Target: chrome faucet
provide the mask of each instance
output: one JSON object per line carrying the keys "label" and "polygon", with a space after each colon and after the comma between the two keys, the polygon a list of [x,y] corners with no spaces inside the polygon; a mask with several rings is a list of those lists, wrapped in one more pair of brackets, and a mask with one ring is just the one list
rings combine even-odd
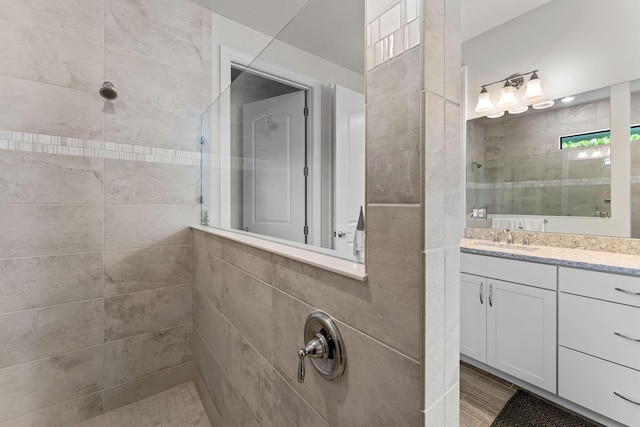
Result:
{"label": "chrome faucet", "polygon": [[506,243],[509,244],[513,244],[513,240],[511,232],[509,229],[504,229],[503,231],[506,237]]}

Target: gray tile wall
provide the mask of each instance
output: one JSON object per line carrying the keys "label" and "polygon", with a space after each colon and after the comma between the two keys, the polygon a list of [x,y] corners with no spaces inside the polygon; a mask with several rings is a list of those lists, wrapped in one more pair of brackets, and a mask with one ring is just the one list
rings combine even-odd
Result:
{"label": "gray tile wall", "polygon": [[[362,282],[196,230],[194,234],[195,314],[193,340],[197,387],[214,426],[416,426],[420,424],[458,427],[459,381],[459,239],[462,235],[460,107],[460,0],[425,0],[420,15],[424,17],[424,46],[414,47],[367,72],[367,281]],[[308,366],[304,384],[296,380],[297,350],[303,346],[302,329],[307,315],[316,309],[326,311],[336,319],[347,346],[348,366],[343,379],[329,383]],[[367,0],[367,24],[395,6],[398,0]]]}
{"label": "gray tile wall", "polygon": [[[195,230],[195,299],[194,358],[197,369],[199,391],[211,405],[205,405],[211,420],[220,419],[227,426],[348,426],[361,425],[384,426],[415,426],[420,422],[419,301],[419,248],[414,248],[412,259],[392,267],[395,257],[379,267],[393,272],[370,272],[369,281],[362,282]],[[302,330],[307,315],[317,309],[328,312],[336,319],[347,346],[348,368],[341,381],[331,382],[322,379],[309,365],[305,382],[299,385],[296,378],[297,350],[303,345]],[[414,208],[410,218],[388,226],[384,233],[392,243],[391,254],[420,222],[420,209]],[[413,267],[416,280],[402,278],[402,269]]]}
{"label": "gray tile wall", "polygon": [[[192,346],[193,256],[192,238],[187,226],[198,219],[199,167],[52,154],[11,150],[11,145],[0,146],[0,342],[0,426],[68,426],[174,386],[193,378]],[[54,2],[6,0],[0,18],[0,50],[4,53],[0,69],[0,130],[35,133],[66,138],[93,139],[103,147],[109,143],[196,151],[201,112],[210,98],[210,13],[186,0],[159,2],[151,0],[63,0]],[[111,104],[105,103],[96,92],[106,79],[114,83],[120,96]],[[19,150],[30,148],[27,141]]]}

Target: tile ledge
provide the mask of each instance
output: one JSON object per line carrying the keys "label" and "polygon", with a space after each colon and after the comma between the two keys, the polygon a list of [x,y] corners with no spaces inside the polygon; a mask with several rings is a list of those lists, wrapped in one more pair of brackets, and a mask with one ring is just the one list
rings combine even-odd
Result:
{"label": "tile ledge", "polygon": [[253,236],[213,227],[198,225],[191,225],[192,229],[216,236],[221,237],[288,258],[323,269],[358,280],[363,282],[367,280],[365,265],[357,263],[344,259],[324,254],[311,250],[300,248],[277,242]]}

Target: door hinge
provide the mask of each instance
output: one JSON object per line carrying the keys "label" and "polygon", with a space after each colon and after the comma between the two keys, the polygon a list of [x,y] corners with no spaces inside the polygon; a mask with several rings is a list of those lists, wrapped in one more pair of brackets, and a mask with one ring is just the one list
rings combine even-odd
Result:
{"label": "door hinge", "polygon": [[204,197],[202,196],[198,196],[196,199],[196,203],[198,203],[203,204],[204,202]]}
{"label": "door hinge", "polygon": [[307,225],[305,225],[303,229],[303,232],[306,237],[309,233],[309,229]]}
{"label": "door hinge", "polygon": [[303,172],[304,176],[308,176],[309,174],[309,168],[306,164],[303,169]]}
{"label": "door hinge", "polygon": [[200,145],[204,145],[205,143],[205,138],[204,136],[200,136],[199,141]]}
{"label": "door hinge", "polygon": [[309,109],[308,107],[304,107],[303,112],[303,113],[306,118],[309,114]]}

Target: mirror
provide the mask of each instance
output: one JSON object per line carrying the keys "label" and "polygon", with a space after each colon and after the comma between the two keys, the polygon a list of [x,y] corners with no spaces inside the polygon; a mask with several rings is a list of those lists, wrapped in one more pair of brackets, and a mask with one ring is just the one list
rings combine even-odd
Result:
{"label": "mirror", "polygon": [[[463,63],[466,68],[466,210],[466,226],[474,228],[504,228],[563,233],[626,237],[640,237],[640,179],[640,149],[637,143],[640,119],[636,111],[640,108],[636,79],[640,76],[640,62],[627,53],[638,48],[630,31],[634,21],[629,13],[640,12],[637,2],[623,0],[624,7],[608,8],[593,2],[577,11],[570,1],[551,2],[463,43]],[[533,69],[538,69],[545,97],[535,102],[552,100],[556,103],[548,109],[530,109],[522,114],[506,113],[498,119],[484,116],[500,110],[479,113],[475,111],[481,87],[487,85],[493,105],[497,105],[501,87],[490,83]],[[598,34],[582,31],[603,18],[610,32]],[[516,92],[519,103],[510,108],[533,105],[522,100],[529,76],[525,76],[524,87]],[[505,40],[518,40],[517,48],[507,47]]]}
{"label": "mirror", "polygon": [[640,238],[640,134],[640,80],[635,80],[631,85],[630,112],[632,128],[631,145],[631,229],[632,237],[636,238]]}
{"label": "mirror", "polygon": [[[360,262],[364,262],[364,218],[361,212],[364,202],[364,0],[350,2],[313,0],[301,3],[290,0],[287,12],[292,18],[280,31],[274,29],[269,17],[282,20],[282,8],[270,9],[261,5],[261,19],[257,19],[256,5],[249,2],[208,6],[213,10],[213,46],[214,92],[220,96],[202,115],[203,199],[203,224],[246,233]],[[269,32],[278,32],[274,38],[269,37]]]}
{"label": "mirror", "polygon": [[[564,98],[549,108],[540,110],[532,109],[520,114],[506,114],[499,118],[482,117],[467,121],[467,226],[505,229],[516,229],[522,227],[527,230],[587,234],[616,234],[615,223],[611,221],[594,221],[594,217],[611,219],[611,177],[610,112],[609,87]],[[473,208],[487,208],[487,220],[473,220]]]}

